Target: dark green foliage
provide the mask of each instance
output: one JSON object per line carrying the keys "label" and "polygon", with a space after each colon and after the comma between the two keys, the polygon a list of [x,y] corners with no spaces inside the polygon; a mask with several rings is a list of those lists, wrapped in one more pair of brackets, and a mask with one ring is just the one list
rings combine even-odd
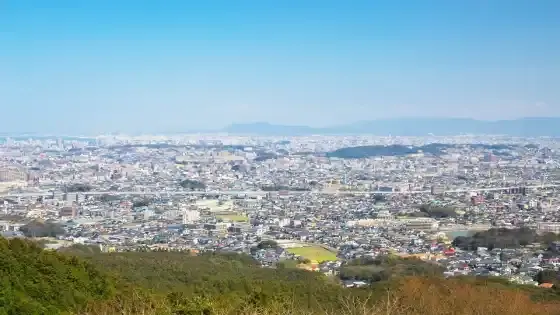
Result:
{"label": "dark green foliage", "polygon": [[[400,288],[406,288],[404,275],[427,276],[440,282],[445,280],[434,277],[442,273],[438,266],[413,259],[402,259],[395,256],[384,256],[373,259],[360,259],[349,262],[343,269],[349,274],[353,270],[381,273],[380,281],[367,288],[357,289],[344,289],[335,278],[330,278],[316,272],[309,272],[294,268],[293,264],[281,264],[277,269],[263,268],[249,256],[230,253],[204,253],[195,257],[188,253],[164,252],[99,253],[93,246],[76,245],[66,249],[64,253],[43,250],[36,244],[29,241],[17,239],[11,240],[0,239],[0,314],[18,315],[23,314],[86,314],[90,315],[129,314],[170,315],[185,314],[243,314],[245,309],[271,311],[267,314],[287,314],[279,311],[294,310],[298,314],[325,314],[327,310],[332,314],[366,314],[348,312],[348,302],[372,305],[387,298],[387,288],[396,293]],[[477,285],[494,286],[507,289],[526,290],[537,299],[558,299],[558,291],[516,287],[502,280],[466,278],[462,280]],[[365,274],[365,279],[371,279],[371,275]],[[260,314],[254,311],[244,314]],[[272,242],[262,246],[273,246]]]}
{"label": "dark green foliage", "polygon": [[535,282],[536,280],[539,284],[544,283],[550,283],[557,286],[560,285],[560,271],[550,270],[541,270],[535,277]]}
{"label": "dark green foliage", "polygon": [[195,180],[186,179],[179,182],[180,186],[186,189],[195,190],[205,189],[206,187],[207,186],[203,183]]}
{"label": "dark green foliage", "polygon": [[560,246],[558,246],[558,245],[560,241],[560,234],[552,233],[553,232],[548,232],[540,235],[539,236],[540,242],[547,247],[550,251],[555,252],[559,252],[560,250]]}
{"label": "dark green foliage", "polygon": [[451,207],[444,206],[426,205],[421,205],[419,208],[420,212],[418,213],[419,215],[412,214],[412,216],[420,216],[425,217],[440,218],[453,217],[457,216],[457,213],[455,209]]}
{"label": "dark green foliage", "polygon": [[[422,152],[434,155],[441,155],[448,149],[461,147],[461,145],[457,145],[437,143],[433,143],[422,146],[389,145],[386,146],[382,145],[373,145],[365,146],[347,147],[326,153],[326,157],[345,158],[363,158],[379,156],[400,156],[412,154],[422,151]],[[469,144],[471,145],[464,145],[465,147],[469,147],[473,149],[498,150],[503,150],[510,149],[512,146],[502,145]]]}
{"label": "dark green foliage", "polygon": [[276,241],[270,240],[264,240],[266,241],[261,241],[257,246],[258,249],[274,249],[278,247],[278,243]]}
{"label": "dark green foliage", "polygon": [[265,161],[270,159],[274,159],[278,157],[277,156],[275,153],[267,152],[260,152],[256,158],[254,158],[254,161],[257,162]]}
{"label": "dark green foliage", "polygon": [[479,247],[486,247],[490,250],[494,248],[518,248],[533,243],[538,243],[550,240],[550,235],[543,235],[543,237],[539,236],[534,230],[527,228],[511,229],[501,228],[499,229],[491,229],[487,231],[478,232],[471,236],[465,237],[461,236],[457,237],[453,240],[453,246],[466,250],[475,250]]}
{"label": "dark green foliage", "polygon": [[59,252],[68,253],[70,253],[76,255],[85,255],[100,254],[101,250],[99,246],[95,245],[94,245],[73,244],[72,246],[68,247],[64,247],[59,250]]}
{"label": "dark green foliage", "polygon": [[[104,202],[108,202],[120,200],[122,198],[117,195],[104,194],[98,197],[100,201]],[[115,189],[111,189],[116,186],[112,186],[110,190],[116,191],[117,189],[118,191],[118,187]]]}
{"label": "dark green foliage", "polygon": [[359,280],[373,282],[385,281],[394,277],[411,276],[441,276],[444,269],[438,265],[420,260],[415,258],[401,258],[393,256],[381,256],[374,258],[361,258],[350,261],[341,267],[340,278],[344,280]]}
{"label": "dark green foliage", "polygon": [[279,262],[278,262],[276,267],[280,269],[285,268],[283,269],[297,268],[299,261],[290,259],[286,260],[283,260]]}
{"label": "dark green foliage", "polygon": [[150,205],[150,201],[147,199],[142,199],[140,200],[135,200],[133,203],[133,208],[137,208],[146,207]]}
{"label": "dark green foliage", "polygon": [[29,223],[20,227],[20,231],[24,233],[25,236],[30,237],[55,237],[64,234],[64,229],[58,224],[50,222],[33,221]]}
{"label": "dark green foliage", "polygon": [[73,184],[71,185],[66,187],[66,192],[87,192],[91,191],[92,187],[89,185],[85,184],[81,184],[77,183],[78,184]]}
{"label": "dark green foliage", "polygon": [[[193,304],[200,305],[189,300],[195,297],[199,299],[209,299],[217,303],[222,302],[240,308],[250,306],[255,303],[265,307],[270,303],[294,303],[303,309],[316,309],[320,307],[341,308],[340,298],[347,296],[352,292],[343,289],[340,285],[321,274],[292,268],[281,268],[274,269],[262,268],[248,255],[207,253],[197,256],[191,256],[185,253],[163,252],[131,252],[83,256],[88,260],[118,275],[128,282],[161,294],[167,294],[168,298],[190,297],[173,302],[186,310],[192,310]],[[353,292],[359,295],[361,291]]]}
{"label": "dark green foliage", "polygon": [[114,294],[115,289],[112,281],[96,268],[76,257],[63,255],[55,252],[42,250],[37,244],[23,239],[15,239],[7,240],[0,237],[0,314],[59,314],[66,311],[79,309],[91,300],[108,298]]}
{"label": "dark green foliage", "polygon": [[364,158],[378,156],[399,156],[411,154],[418,152],[419,148],[400,145],[391,145],[387,146],[377,145],[373,145],[369,146],[363,146],[349,147],[343,148],[330,152],[326,154],[327,157],[344,158]]}

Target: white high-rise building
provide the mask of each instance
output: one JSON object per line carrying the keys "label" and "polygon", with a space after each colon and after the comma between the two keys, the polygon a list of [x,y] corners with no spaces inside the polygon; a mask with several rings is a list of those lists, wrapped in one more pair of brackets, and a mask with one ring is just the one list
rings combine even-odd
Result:
{"label": "white high-rise building", "polygon": [[195,222],[199,220],[200,218],[200,212],[196,210],[186,210],[184,211],[183,212],[183,224],[187,224]]}

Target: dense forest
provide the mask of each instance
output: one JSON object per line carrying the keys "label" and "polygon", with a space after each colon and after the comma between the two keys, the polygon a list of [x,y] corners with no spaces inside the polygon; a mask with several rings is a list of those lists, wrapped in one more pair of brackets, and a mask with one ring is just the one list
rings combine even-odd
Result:
{"label": "dense forest", "polygon": [[368,287],[351,289],[343,287],[338,278],[294,268],[262,268],[249,256],[235,254],[215,253],[192,255],[188,253],[158,252],[102,253],[85,246],[75,246],[62,252],[44,250],[36,243],[20,239],[0,239],[0,314],[74,314],[79,315],[143,314],[147,315],[226,314],[312,314],[393,315],[442,314],[560,314],[560,290],[515,286],[499,279],[456,278],[447,280],[439,277],[438,267],[414,260],[404,260],[394,257],[351,261],[344,268],[345,277],[356,278],[376,268],[380,268],[391,274]]}
{"label": "dense forest", "polygon": [[436,277],[442,275],[444,269],[437,264],[427,263],[415,258],[408,258],[404,259],[391,256],[382,256],[374,258],[361,258],[350,261],[341,267],[340,278],[344,280],[361,280],[369,282],[377,282],[390,280],[392,277],[413,276],[425,276]]}

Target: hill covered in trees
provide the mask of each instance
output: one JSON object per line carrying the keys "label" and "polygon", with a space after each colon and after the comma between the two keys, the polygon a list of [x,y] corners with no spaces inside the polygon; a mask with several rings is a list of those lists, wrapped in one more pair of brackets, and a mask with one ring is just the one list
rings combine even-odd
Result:
{"label": "hill covered in trees", "polygon": [[484,247],[491,250],[494,248],[519,248],[534,243],[540,243],[548,246],[556,241],[560,241],[560,236],[553,233],[546,233],[539,235],[535,230],[528,228],[509,229],[505,228],[496,228],[485,231],[478,232],[470,236],[462,236],[456,237],[453,241],[453,246],[466,250],[475,250],[479,247]]}
{"label": "hill covered in trees", "polygon": [[344,280],[363,280],[370,283],[390,280],[392,277],[415,276],[419,275],[435,277],[440,276],[445,269],[436,264],[426,263],[416,258],[402,259],[392,256],[382,256],[374,258],[363,258],[351,260],[342,267],[340,273],[340,278]]}
{"label": "hill covered in trees", "polygon": [[472,149],[481,149],[490,150],[495,154],[500,155],[502,150],[507,150],[513,148],[508,145],[467,144],[469,145],[458,145],[439,143],[432,143],[421,146],[412,146],[396,144],[392,145],[371,145],[363,146],[345,147],[326,153],[327,157],[350,159],[355,159],[382,156],[403,156],[421,152],[436,156],[445,154],[447,149],[453,148],[468,147]]}
{"label": "hill covered in trees", "polygon": [[62,255],[55,252],[42,250],[38,244],[16,238],[11,240],[0,239],[0,314],[58,314],[68,310],[76,310],[92,301],[106,299],[114,295],[116,289],[114,284],[109,278],[102,275],[101,271],[83,260],[73,256]]}
{"label": "hill covered in trees", "polygon": [[38,244],[22,239],[0,240],[0,314],[64,314],[97,315],[128,314],[160,315],[213,314],[354,314],[358,315],[397,314],[489,314],[560,314],[559,291],[514,286],[500,280],[467,278],[445,279],[439,277],[437,267],[429,267],[418,261],[401,261],[397,258],[356,261],[348,264],[347,274],[374,271],[384,268],[393,273],[368,287],[347,289],[342,286],[338,278],[292,268],[261,268],[251,257],[237,254],[208,253],[195,256],[188,253],[166,252],[101,253],[79,246],[67,249],[64,253],[42,250]]}

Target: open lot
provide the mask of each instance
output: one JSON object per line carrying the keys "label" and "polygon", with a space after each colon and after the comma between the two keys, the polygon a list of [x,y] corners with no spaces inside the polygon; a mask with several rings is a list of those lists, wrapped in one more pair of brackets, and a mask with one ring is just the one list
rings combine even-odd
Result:
{"label": "open lot", "polygon": [[218,218],[224,221],[241,222],[246,222],[249,220],[247,216],[246,216],[233,213],[231,214],[224,214],[216,215],[216,218]]}
{"label": "open lot", "polygon": [[308,246],[304,247],[297,247],[285,249],[290,253],[301,256],[308,259],[312,261],[320,262],[325,261],[332,261],[337,260],[336,254],[329,251],[328,250],[318,246]]}
{"label": "open lot", "polygon": [[220,202],[219,201],[215,199],[210,199],[212,200],[200,200],[196,202],[196,206],[203,208],[208,208],[211,212],[215,212],[230,211],[233,207],[233,203],[232,201]]}

